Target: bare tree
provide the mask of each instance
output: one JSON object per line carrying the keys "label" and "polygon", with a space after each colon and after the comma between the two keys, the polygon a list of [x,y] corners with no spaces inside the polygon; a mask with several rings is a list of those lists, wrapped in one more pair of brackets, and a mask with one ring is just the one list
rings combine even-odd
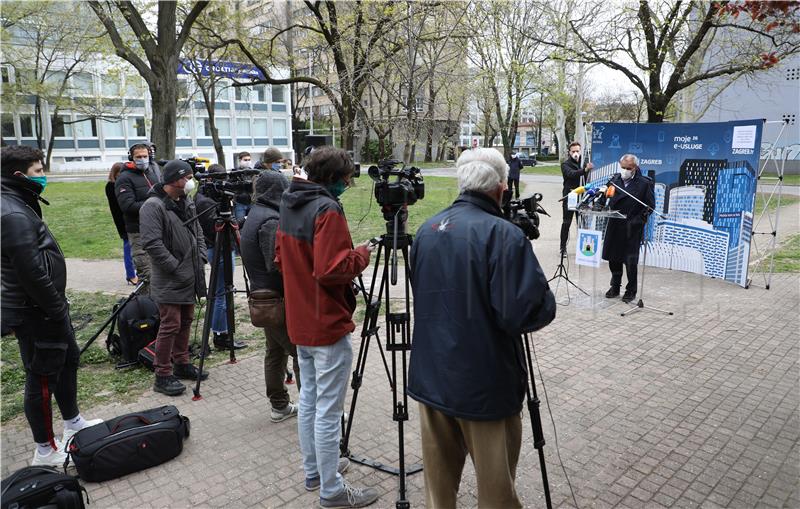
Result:
{"label": "bare tree", "polygon": [[[151,97],[152,127],[152,141],[156,144],[159,157],[171,159],[175,154],[178,92],[177,70],[182,49],[188,38],[194,23],[209,1],[195,1],[180,25],[177,18],[178,3],[173,1],[157,2],[156,27],[154,34],[142,14],[131,1],[113,0],[98,1],[92,0],[88,3],[106,29],[118,56],[132,64],[148,85]],[[130,31],[135,37],[122,37],[116,13],[122,17],[127,25],[122,33]]]}

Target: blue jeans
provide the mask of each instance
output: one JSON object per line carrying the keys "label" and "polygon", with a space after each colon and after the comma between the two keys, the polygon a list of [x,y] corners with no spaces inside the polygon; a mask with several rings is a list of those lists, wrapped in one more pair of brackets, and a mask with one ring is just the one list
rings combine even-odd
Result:
{"label": "blue jeans", "polygon": [[[223,259],[224,258],[220,257],[219,264],[219,268],[217,274],[217,283],[215,295],[216,298],[214,307],[212,311],[211,324],[211,331],[215,333],[228,333],[225,291],[224,270]],[[209,263],[213,263],[214,248],[207,248]],[[232,267],[235,267],[235,255],[231,251],[231,259]]]}
{"label": "blue jeans", "polygon": [[240,204],[242,203],[234,202],[234,217],[240,222],[245,219],[250,209],[250,205]]}
{"label": "blue jeans", "polygon": [[327,499],[334,497],[341,493],[344,487],[344,479],[337,471],[341,430],[341,420],[347,387],[348,376],[351,369],[353,355],[350,333],[332,345],[316,347],[297,346],[298,359],[300,368],[301,386],[298,413],[298,432],[305,476],[309,478],[319,475],[321,484],[320,496]]}
{"label": "blue jeans", "polygon": [[124,258],[123,256],[125,270],[126,274],[126,279],[131,279],[135,277],[136,273],[133,261],[132,254],[132,249],[129,241],[127,238],[123,240],[123,250]]}

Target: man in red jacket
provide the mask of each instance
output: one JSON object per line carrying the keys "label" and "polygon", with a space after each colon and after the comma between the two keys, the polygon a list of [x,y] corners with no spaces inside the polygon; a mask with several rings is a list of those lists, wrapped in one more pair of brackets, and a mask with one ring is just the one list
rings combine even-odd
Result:
{"label": "man in red jacket", "polygon": [[350,335],[356,327],[351,318],[356,306],[356,298],[351,281],[369,265],[371,248],[367,242],[353,249],[347,222],[338,198],[348,187],[354,168],[352,160],[344,150],[324,147],[313,151],[305,164],[308,180],[294,178],[281,200],[279,225],[276,237],[276,264],[282,273],[288,335],[297,348],[301,380],[298,419],[298,431],[305,475],[305,488],[310,491],[320,490],[320,507],[363,507],[376,501],[379,493],[373,488],[358,489],[346,483],[341,475],[350,463],[346,458],[339,459],[340,422],[353,355]]}

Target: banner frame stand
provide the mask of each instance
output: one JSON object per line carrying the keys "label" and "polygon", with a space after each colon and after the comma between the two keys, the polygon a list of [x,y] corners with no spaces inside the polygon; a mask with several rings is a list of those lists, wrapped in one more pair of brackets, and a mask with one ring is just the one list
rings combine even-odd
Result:
{"label": "banner frame stand", "polygon": [[[754,201],[754,213],[758,204],[759,189],[758,185],[763,179],[776,181],[770,192],[766,192],[758,218],[753,224],[751,235],[751,247],[755,249],[756,259],[754,266],[748,272],[748,278],[744,288],[749,289],[752,285],[757,273],[763,278],[763,288],[769,291],[774,270],[774,256],[776,249],[785,165],[788,153],[784,150],[780,160],[771,158],[788,124],[788,120],[774,121],[764,120],[764,124],[782,124],[781,128],[764,159],[764,163],[759,170],[757,177],[756,191]],[[762,256],[757,239],[759,235],[769,236]],[[771,161],[775,172],[775,176],[765,173]],[[765,231],[758,231],[765,217],[768,224],[763,225],[769,228]],[[776,205],[773,213],[769,208],[774,198]],[[766,270],[759,270],[766,266]]]}

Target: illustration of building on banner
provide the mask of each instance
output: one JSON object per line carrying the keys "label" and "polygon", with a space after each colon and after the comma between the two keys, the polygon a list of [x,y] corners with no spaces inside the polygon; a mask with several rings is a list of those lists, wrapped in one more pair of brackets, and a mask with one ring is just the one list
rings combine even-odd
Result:
{"label": "illustration of building on banner", "polygon": [[749,260],[751,235],[753,224],[753,214],[749,212],[745,211],[738,213],[741,223],[738,229],[738,238],[735,245],[729,249],[725,277],[726,280],[745,286],[747,273],[747,264]]}
{"label": "illustration of building on banner", "polygon": [[713,223],[714,211],[717,190],[718,172],[727,166],[727,160],[699,159],[686,159],[681,165],[677,185],[678,187],[694,185],[704,186],[706,190],[702,220],[709,223]]}
{"label": "illustration of building on banner", "polygon": [[[650,266],[702,274],[704,270],[704,261],[703,254],[698,250],[692,247],[678,245],[674,245],[661,242],[647,242],[647,265]],[[644,244],[640,249],[639,259],[644,261]]]}
{"label": "illustration of building on banner", "polygon": [[601,167],[592,169],[589,175],[591,179],[586,185],[587,189],[591,187],[599,187],[606,184],[618,171],[619,166],[617,162],[612,162]]}
{"label": "illustration of building on banner", "polygon": [[655,238],[657,243],[665,243],[695,249],[701,253],[703,260],[703,275],[719,278],[725,278],[728,255],[728,232],[714,230],[711,224],[698,219],[686,219],[676,220],[668,219],[657,223]]}
{"label": "illustration of building on banner", "polygon": [[669,194],[668,215],[670,219],[675,220],[691,219],[702,220],[704,216],[704,207],[706,196],[706,188],[701,185],[686,185],[670,189]]}
{"label": "illustration of building on banner", "polygon": [[662,219],[657,214],[664,214],[664,209],[666,190],[666,185],[661,183],[655,183],[654,188],[655,204],[654,208],[655,212],[649,216],[645,231],[645,239],[649,241],[653,241],[653,236],[655,232],[655,226],[657,221]]}
{"label": "illustration of building on banner", "polygon": [[729,232],[729,248],[737,247],[740,238],[739,231],[741,223],[741,211],[752,211],[756,184],[755,171],[746,160],[732,163],[719,171],[716,200],[714,209],[713,224],[715,229]]}

